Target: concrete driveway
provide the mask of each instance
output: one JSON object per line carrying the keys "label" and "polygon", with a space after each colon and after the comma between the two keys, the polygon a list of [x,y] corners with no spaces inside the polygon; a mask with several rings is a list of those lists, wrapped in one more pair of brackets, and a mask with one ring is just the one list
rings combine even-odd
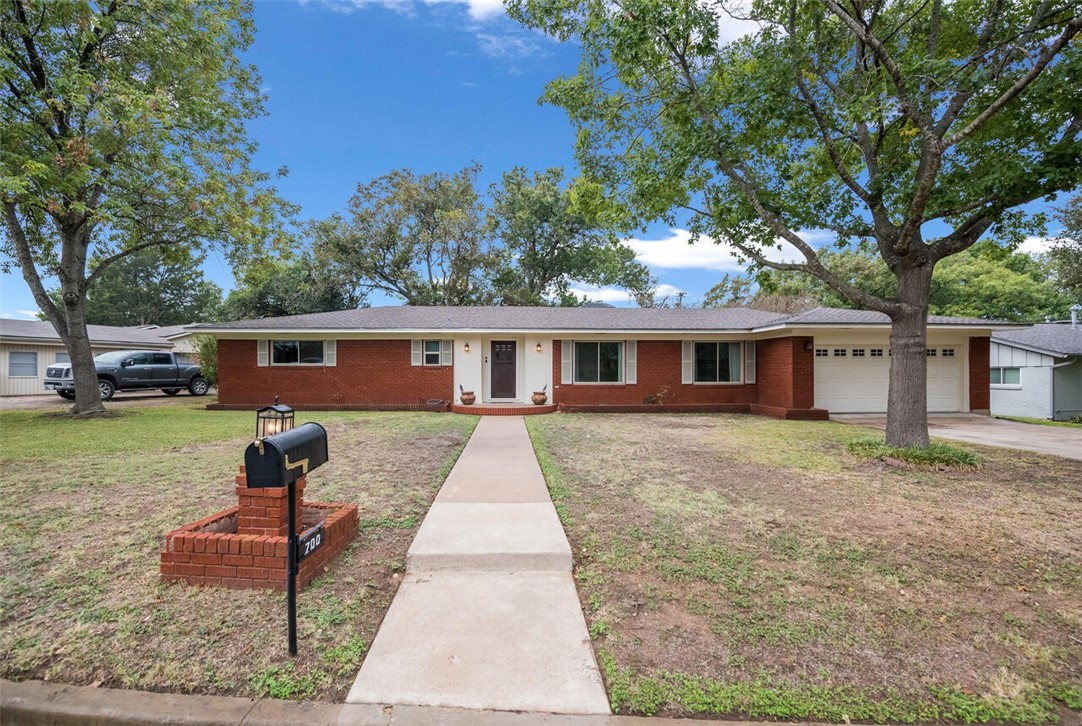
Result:
{"label": "concrete driveway", "polygon": [[[930,414],[928,420],[930,436],[964,442],[1018,449],[1082,460],[1082,429],[1015,422],[974,414]],[[830,416],[831,420],[885,430],[887,416],[866,414],[839,414]]]}

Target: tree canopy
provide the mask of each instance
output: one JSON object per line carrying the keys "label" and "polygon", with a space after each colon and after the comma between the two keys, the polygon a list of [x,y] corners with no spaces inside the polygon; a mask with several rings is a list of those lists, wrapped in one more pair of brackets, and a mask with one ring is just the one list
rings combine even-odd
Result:
{"label": "tree canopy", "polygon": [[[1082,48],[1074,40],[1082,28],[1079,3],[1037,0],[755,0],[749,4],[714,0],[615,0],[509,0],[511,16],[561,39],[576,39],[583,50],[578,74],[551,81],[544,98],[565,108],[578,130],[578,156],[586,174],[604,185],[610,206],[621,209],[629,226],[661,218],[673,224],[686,220],[693,233],[730,244],[756,265],[813,274],[858,306],[887,313],[892,322],[892,357],[887,438],[895,446],[926,446],[926,318],[935,264],[972,246],[991,230],[998,239],[1015,242],[1042,223],[1018,210],[1025,203],[1075,187],[1082,176],[1082,96],[1071,91],[1082,83]],[[826,264],[804,230],[828,230],[842,247],[864,240],[872,244],[898,283],[888,298],[853,283]],[[721,35],[732,13],[754,20],[757,30],[730,43]],[[771,255],[782,243],[796,249],[797,262]]]}
{"label": "tree canopy", "polygon": [[232,320],[287,316],[359,308],[367,305],[367,295],[357,288],[351,278],[339,272],[336,265],[326,260],[318,259],[311,253],[305,253],[293,259],[262,260],[250,266],[237,285],[227,296],[223,306],[223,317]]}
{"label": "tree canopy", "polygon": [[[197,254],[211,244],[220,247],[231,262],[241,262],[284,239],[283,219],[292,212],[269,184],[269,176],[251,167],[254,146],[246,134],[245,122],[264,113],[258,73],[239,58],[254,36],[250,3],[239,0],[196,0],[174,3],[152,3],[8,0],[0,6],[0,123],[0,198],[5,216],[1,244],[5,267],[18,266],[46,318],[53,324],[71,354],[75,376],[77,413],[102,411],[85,327],[87,291],[113,266],[127,256],[151,248],[192,250]],[[61,305],[54,304],[44,286],[51,277],[59,282]]]}
{"label": "tree canopy", "polygon": [[[107,268],[88,291],[85,321],[89,324],[116,326],[138,326],[149,325],[168,326],[219,320],[221,313],[222,291],[219,286],[205,279],[200,268],[201,260],[186,255],[178,260],[164,256],[160,248],[148,248],[122,258]],[[58,308],[63,305],[60,288],[53,288],[49,294]]]}

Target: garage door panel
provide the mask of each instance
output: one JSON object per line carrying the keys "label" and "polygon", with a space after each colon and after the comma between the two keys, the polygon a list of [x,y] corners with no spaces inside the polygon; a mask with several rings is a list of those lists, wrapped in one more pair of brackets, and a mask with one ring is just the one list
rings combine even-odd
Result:
{"label": "garage door panel", "polygon": [[[885,350],[872,346],[858,347],[851,343],[843,344],[820,343],[816,341],[817,354],[814,360],[815,406],[837,413],[883,413],[887,411],[890,359]],[[964,386],[961,344],[937,346],[935,356],[928,357],[928,408],[930,412],[954,412],[962,410],[962,394]],[[883,350],[883,356],[870,355],[875,350]],[[845,356],[837,355],[844,350]]]}

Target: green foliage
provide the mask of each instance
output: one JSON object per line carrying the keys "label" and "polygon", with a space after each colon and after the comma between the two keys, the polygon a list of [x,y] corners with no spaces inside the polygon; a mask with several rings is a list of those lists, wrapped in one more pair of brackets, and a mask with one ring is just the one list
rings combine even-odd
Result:
{"label": "green foliage", "polygon": [[492,186],[493,203],[489,213],[490,228],[499,241],[499,268],[494,280],[496,299],[503,305],[545,305],[552,299],[574,303],[578,302],[569,291],[570,282],[577,281],[599,286],[618,286],[627,289],[633,297],[643,297],[651,294],[655,283],[646,267],[635,261],[634,252],[600,227],[587,202],[576,203],[587,195],[575,194],[573,188],[561,188],[564,172],[556,167],[534,173],[531,178],[523,167],[504,174],[500,186]]}
{"label": "green foliage", "polygon": [[250,685],[259,697],[269,696],[269,698],[302,700],[313,695],[321,683],[327,679],[327,675],[317,671],[298,676],[295,671],[295,666],[293,662],[288,662],[280,666],[271,666],[251,678]]}
{"label": "green foliage", "polygon": [[[75,373],[78,410],[100,412],[84,318],[87,291],[118,261],[145,248],[160,247],[174,263],[215,245],[234,265],[288,240],[283,221],[294,209],[278,197],[266,174],[250,166],[255,147],[247,137],[246,122],[263,114],[259,75],[240,58],[254,37],[250,3],[238,0],[167,3],[93,3],[61,0],[40,3],[10,2],[0,8],[4,52],[0,56],[2,127],[0,138],[0,195],[6,212],[1,241],[4,269],[18,264],[39,306],[67,344]],[[54,275],[59,278],[62,306],[55,305],[43,287],[42,278]]]}
{"label": "green foliage", "polygon": [[229,293],[224,304],[224,317],[230,320],[264,318],[353,309],[367,305],[367,294],[358,289],[354,281],[332,260],[318,259],[312,254],[305,254],[296,259],[259,260],[248,266],[237,287]]}
{"label": "green foliage", "polygon": [[881,439],[873,437],[862,437],[849,442],[847,446],[852,453],[862,458],[871,459],[880,459],[887,457],[913,465],[929,467],[946,466],[954,468],[978,468],[982,460],[980,456],[972,452],[942,443],[933,443],[923,448],[907,448],[890,446]]}
{"label": "green foliage", "polygon": [[317,254],[337,262],[343,273],[356,284],[390,294],[411,305],[483,305],[493,300],[489,280],[493,258],[486,246],[483,207],[474,184],[480,167],[475,164],[449,175],[440,173],[418,175],[409,169],[394,170],[367,183],[359,184],[346,217],[338,213],[312,226]]}
{"label": "green foliage", "polygon": [[211,386],[216,386],[218,382],[218,342],[216,337],[205,335],[193,336],[193,340],[199,359],[200,368],[203,376]]}
{"label": "green foliage", "polygon": [[1082,195],[1077,195],[1072,198],[1057,212],[1056,218],[1064,226],[1048,254],[1050,259],[1056,286],[1075,303],[1082,302]]}

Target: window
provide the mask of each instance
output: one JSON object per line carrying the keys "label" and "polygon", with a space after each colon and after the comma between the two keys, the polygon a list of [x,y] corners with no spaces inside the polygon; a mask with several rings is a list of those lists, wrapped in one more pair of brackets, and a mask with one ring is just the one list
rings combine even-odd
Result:
{"label": "window", "polygon": [[829,350],[824,348],[816,348],[815,351],[815,357],[829,357]]}
{"label": "window", "polygon": [[955,357],[955,350],[952,348],[946,348],[941,351],[943,357]]}
{"label": "window", "polygon": [[622,376],[623,342],[583,342],[575,341],[574,346],[574,383],[617,383],[622,382]]}
{"label": "window", "polygon": [[37,353],[32,351],[9,351],[9,377],[36,377],[38,374]]}
{"label": "window", "polygon": [[57,352],[55,356],[55,363],[70,363],[70,357],[69,353],[65,352]]}
{"label": "window", "polygon": [[172,357],[167,353],[154,353],[152,356],[152,363],[155,365],[169,365],[173,363]]}
{"label": "window", "polygon": [[695,342],[694,347],[694,383],[724,383],[740,381],[740,343],[712,342]]}
{"label": "window", "polygon": [[756,383],[756,349],[757,345],[755,341],[749,341],[744,344],[745,352],[745,374],[744,379],[746,383]]}
{"label": "window", "polygon": [[1011,385],[1016,386],[1020,385],[1020,368],[1015,367],[1007,368],[996,367],[991,369],[990,381],[991,385]]}
{"label": "window", "polygon": [[869,350],[869,357],[883,357],[883,349],[873,348]]}
{"label": "window", "polygon": [[865,349],[859,348],[852,350],[852,357],[865,357]]}
{"label": "window", "polygon": [[424,365],[433,365],[438,366],[441,362],[441,340],[423,340],[424,361]]}
{"label": "window", "polygon": [[272,365],[324,365],[324,341],[273,340],[271,344],[272,354]]}
{"label": "window", "polygon": [[847,349],[833,349],[833,357],[846,357],[847,353]]}
{"label": "window", "polygon": [[929,357],[936,357],[937,355],[937,350],[935,349],[926,349],[926,356]]}

